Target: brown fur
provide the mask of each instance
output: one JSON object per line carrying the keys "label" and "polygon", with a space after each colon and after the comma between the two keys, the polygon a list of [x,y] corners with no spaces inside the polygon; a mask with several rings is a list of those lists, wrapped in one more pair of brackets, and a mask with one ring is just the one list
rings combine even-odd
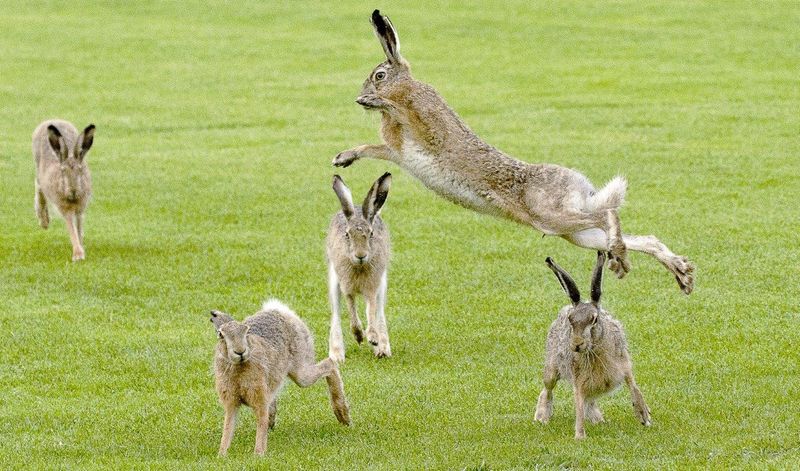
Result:
{"label": "brown fur", "polygon": [[547,262],[572,300],[572,304],[563,308],[549,329],[546,347],[544,374],[544,388],[539,395],[535,419],[546,424],[553,414],[553,389],[559,379],[565,379],[573,385],[576,416],[575,439],[583,439],[586,435],[584,425],[585,418],[594,423],[603,421],[602,413],[596,403],[600,397],[614,390],[624,382],[630,387],[635,414],[642,424],[648,427],[651,423],[649,410],[639,389],[635,382],[622,324],[599,306],[602,269],[605,260],[605,253],[599,253],[593,277],[591,302],[581,302],[578,290],[570,276],[548,258]]}
{"label": "brown fur", "polygon": [[610,251],[609,267],[621,278],[630,270],[626,249],[648,253],[658,259],[676,278],[682,290],[687,294],[692,291],[694,265],[685,257],[677,256],[652,236],[645,237],[622,235],[618,212],[623,201],[626,184],[619,176],[598,191],[585,176],[574,170],[550,164],[530,164],[516,159],[491,146],[476,136],[432,87],[413,78],[408,62],[401,56],[398,36],[389,19],[375,10],[371,19],[388,60],[374,69],[364,84],[357,102],[367,109],[380,111],[382,117],[381,132],[384,145],[364,145],[339,153],[333,160],[333,165],[346,167],[362,157],[392,161],[405,169],[442,197],[470,209],[531,226],[547,235],[556,235],[582,247]]}
{"label": "brown fur", "polygon": [[91,197],[92,189],[91,175],[85,157],[93,142],[94,125],[90,125],[80,134],[71,123],[61,120],[48,120],[37,126],[32,137],[32,147],[36,169],[34,206],[37,217],[42,228],[47,229],[50,221],[47,203],[52,203],[64,218],[73,248],[72,261],[85,259],[83,221],[83,215]]}
{"label": "brown fur", "polygon": [[274,427],[277,413],[277,396],[287,376],[299,386],[308,387],[324,376],[327,382],[334,414],[339,422],[346,425],[350,424],[349,410],[337,364],[330,357],[316,364],[315,360],[313,339],[308,328],[298,316],[282,303],[273,300],[266,303],[261,311],[239,323],[227,314],[213,310],[211,320],[218,332],[219,340],[215,350],[214,365],[216,389],[225,413],[222,437],[219,450],[220,456],[226,454],[232,440],[238,408],[243,404],[253,408],[257,421],[255,453],[261,456],[267,449],[267,430]]}
{"label": "brown fur", "polygon": [[353,206],[351,193],[339,176],[335,176],[333,187],[343,208],[332,218],[326,242],[326,250],[329,267],[329,295],[332,311],[329,344],[329,356],[337,361],[344,361],[345,356],[340,319],[340,295],[344,295],[350,317],[351,330],[358,343],[362,342],[364,337],[362,325],[356,310],[356,296],[361,295],[366,300],[367,322],[367,339],[374,348],[374,354],[378,357],[392,356],[385,316],[388,276],[387,272],[390,253],[389,231],[378,214],[386,198],[391,180],[391,175],[387,173],[376,181],[367,195],[362,206]]}

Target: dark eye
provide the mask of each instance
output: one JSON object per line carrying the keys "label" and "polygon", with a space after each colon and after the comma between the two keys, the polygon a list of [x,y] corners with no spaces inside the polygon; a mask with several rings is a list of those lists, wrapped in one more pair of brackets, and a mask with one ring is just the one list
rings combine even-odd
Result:
{"label": "dark eye", "polygon": [[380,71],[375,74],[375,79],[378,80],[382,80],[385,78],[386,74],[385,72],[381,71]]}
{"label": "dark eye", "polygon": [[350,238],[350,234],[347,232],[345,232],[345,238],[349,240]]}

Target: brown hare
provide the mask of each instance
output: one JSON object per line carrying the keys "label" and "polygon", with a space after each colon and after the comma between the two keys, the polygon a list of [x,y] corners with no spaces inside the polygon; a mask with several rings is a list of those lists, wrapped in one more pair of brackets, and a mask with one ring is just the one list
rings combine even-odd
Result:
{"label": "brown hare", "polygon": [[83,216],[91,196],[92,190],[91,176],[85,158],[92,145],[96,126],[89,124],[80,135],[72,124],[63,120],[48,120],[37,126],[32,137],[32,145],[36,169],[34,206],[37,217],[42,228],[47,229],[50,223],[47,202],[52,203],[64,218],[73,248],[72,260],[77,261],[85,259]]}
{"label": "brown hare", "polygon": [[338,174],[333,177],[333,188],[343,209],[332,217],[326,243],[329,268],[329,295],[332,311],[329,344],[329,356],[339,362],[344,361],[345,356],[340,317],[340,295],[344,295],[350,318],[351,330],[357,342],[361,343],[364,337],[362,325],[356,310],[356,296],[360,294],[366,299],[367,327],[366,337],[377,357],[390,357],[391,351],[385,314],[388,278],[387,273],[390,251],[389,231],[379,215],[381,209],[386,200],[391,182],[391,174],[386,173],[373,184],[361,207],[354,206],[350,191]]}
{"label": "brown hare", "polygon": [[656,258],[674,275],[683,292],[689,295],[694,285],[694,265],[685,257],[674,254],[654,236],[638,236],[622,234],[618,211],[623,202],[627,185],[624,178],[616,177],[598,191],[585,176],[571,169],[551,164],[530,164],[511,157],[488,144],[475,135],[432,87],[413,78],[408,63],[401,54],[398,34],[389,19],[376,9],[370,18],[387,59],[370,73],[356,102],[367,109],[380,111],[382,116],[381,133],[384,145],[362,145],[340,153],[332,160],[335,166],[346,167],[361,158],[383,159],[396,163],[421,181],[424,185],[446,199],[470,209],[531,226],[547,235],[559,236],[576,245],[589,249],[610,251],[609,267],[620,279],[630,270],[627,249],[646,253]]}
{"label": "brown hare", "polygon": [[535,417],[538,422],[547,423],[553,414],[553,390],[558,380],[563,378],[572,383],[574,395],[576,419],[575,428],[575,439],[585,439],[584,419],[594,423],[603,421],[603,415],[596,403],[600,397],[616,389],[623,381],[630,387],[634,411],[640,422],[647,427],[651,425],[650,412],[634,379],[631,361],[622,324],[600,306],[603,265],[606,259],[604,252],[599,252],[592,278],[590,302],[582,302],[578,288],[570,275],[548,257],[545,261],[553,271],[570,299],[571,304],[561,309],[556,320],[552,324],[548,332],[544,373],[544,387],[539,397]]}
{"label": "brown hare", "polygon": [[221,457],[226,454],[233,436],[238,409],[243,404],[253,408],[257,421],[255,453],[262,456],[267,446],[267,432],[275,425],[277,409],[277,396],[288,375],[300,387],[310,386],[323,376],[327,381],[334,414],[339,422],[346,425],[350,424],[349,407],[344,392],[342,380],[336,362],[329,358],[316,363],[312,336],[307,326],[292,310],[278,300],[270,300],[263,305],[262,310],[241,322],[235,321],[230,315],[217,311],[211,311],[211,320],[218,333],[219,340],[215,350],[214,365],[216,388],[221,403],[225,410],[223,432],[219,450]]}

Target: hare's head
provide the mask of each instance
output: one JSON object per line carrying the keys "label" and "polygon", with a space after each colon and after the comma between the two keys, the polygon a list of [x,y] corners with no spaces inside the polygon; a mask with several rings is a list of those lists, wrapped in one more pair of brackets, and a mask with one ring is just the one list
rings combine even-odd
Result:
{"label": "hare's head", "polygon": [[584,352],[592,350],[594,341],[601,335],[601,331],[597,324],[598,317],[601,312],[600,303],[603,265],[606,259],[605,252],[598,252],[598,256],[592,277],[591,292],[591,302],[582,302],[579,290],[570,275],[553,261],[549,256],[545,261],[555,274],[570,299],[572,305],[569,309],[568,318],[572,328],[572,347],[575,352]]}
{"label": "hare's head", "polygon": [[371,19],[375,32],[384,50],[387,60],[375,67],[364,83],[359,97],[356,101],[367,109],[371,108],[370,101],[364,98],[372,95],[393,99],[397,94],[407,92],[408,86],[412,79],[408,62],[401,56],[399,38],[396,31],[388,17],[382,15],[376,9],[372,14]]}
{"label": "hare's head", "polygon": [[223,351],[228,360],[232,363],[241,363],[247,361],[250,355],[250,349],[248,344],[247,335],[249,330],[249,326],[236,321],[229,315],[219,311],[212,310],[210,319],[217,331],[220,343],[224,346]]}
{"label": "hare's head", "polygon": [[333,188],[340,201],[343,213],[346,221],[345,236],[347,244],[348,255],[354,266],[369,263],[372,252],[373,231],[375,219],[386,200],[391,183],[391,173],[385,173],[373,184],[360,208],[354,207],[351,192],[339,175],[333,175]]}
{"label": "hare's head", "polygon": [[86,190],[83,186],[85,182],[83,177],[86,172],[86,166],[84,159],[92,145],[95,128],[94,124],[90,124],[78,137],[74,147],[70,148],[59,130],[53,125],[49,125],[47,129],[49,144],[59,159],[64,191],[68,198],[74,200]]}

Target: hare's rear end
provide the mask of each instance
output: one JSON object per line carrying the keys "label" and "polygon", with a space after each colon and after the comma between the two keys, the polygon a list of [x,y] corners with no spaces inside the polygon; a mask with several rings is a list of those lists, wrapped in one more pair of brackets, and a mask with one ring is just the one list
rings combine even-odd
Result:
{"label": "hare's rear end", "polygon": [[64,120],[48,120],[38,125],[32,136],[32,147],[36,169],[34,206],[37,217],[42,228],[47,229],[50,221],[47,203],[52,203],[64,218],[73,248],[72,261],[85,259],[85,251],[83,245],[83,216],[91,196],[92,190],[91,176],[85,157],[92,145],[95,127],[92,123],[79,134],[74,125]]}

